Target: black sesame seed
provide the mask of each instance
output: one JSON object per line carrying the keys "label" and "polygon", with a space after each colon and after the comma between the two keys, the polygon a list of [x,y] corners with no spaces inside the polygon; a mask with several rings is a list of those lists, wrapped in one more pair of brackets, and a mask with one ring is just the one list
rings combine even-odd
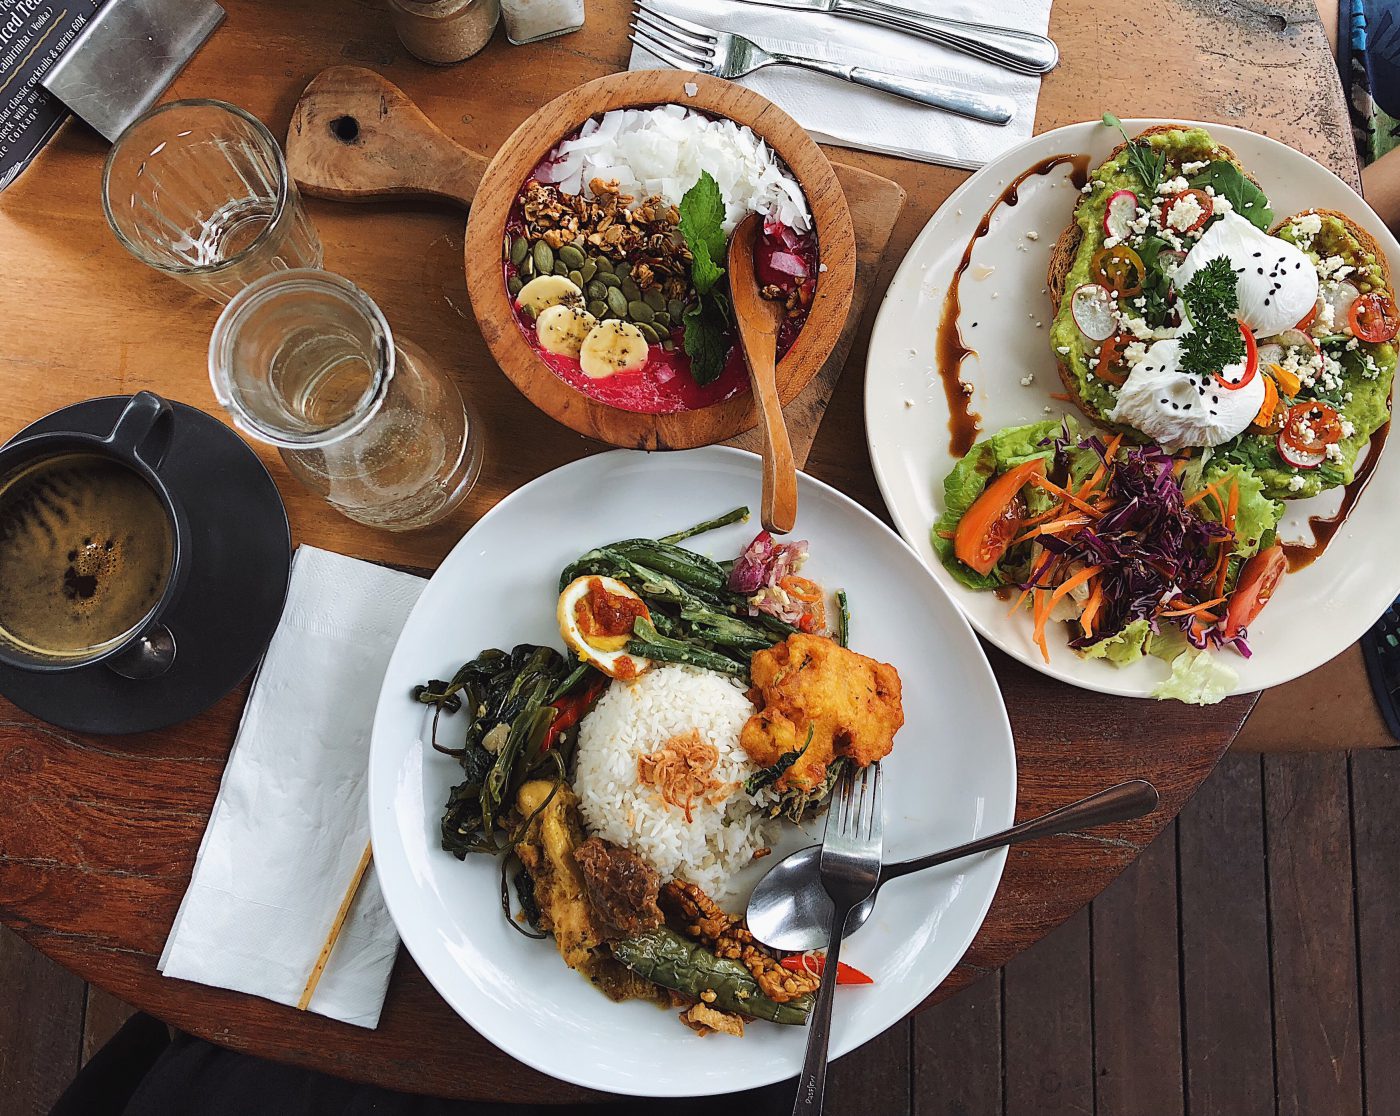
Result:
{"label": "black sesame seed", "polygon": [[1259,258],[1263,255],[1261,251],[1257,251],[1253,253],[1253,258]]}

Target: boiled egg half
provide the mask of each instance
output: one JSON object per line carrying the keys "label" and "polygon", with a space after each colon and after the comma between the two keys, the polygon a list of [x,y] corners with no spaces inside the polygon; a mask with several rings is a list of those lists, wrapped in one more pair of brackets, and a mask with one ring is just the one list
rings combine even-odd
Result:
{"label": "boiled egg half", "polygon": [[636,677],[654,665],[651,660],[626,653],[625,648],[633,633],[633,625],[638,617],[650,620],[650,611],[640,596],[619,580],[601,575],[587,575],[575,579],[564,588],[558,599],[557,618],[563,640],[580,658],[611,677],[624,680]]}

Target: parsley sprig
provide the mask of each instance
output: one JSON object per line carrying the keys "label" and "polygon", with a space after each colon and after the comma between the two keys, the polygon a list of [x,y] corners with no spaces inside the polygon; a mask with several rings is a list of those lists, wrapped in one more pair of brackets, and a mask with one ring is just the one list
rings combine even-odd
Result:
{"label": "parsley sprig", "polygon": [[729,301],[718,285],[725,273],[718,261],[724,258],[726,243],[723,227],[725,212],[722,196],[714,177],[703,171],[700,178],[685,194],[679,207],[680,229],[692,256],[691,283],[697,298],[683,313],[684,336],[683,346],[691,361],[691,375],[700,387],[713,382],[723,369],[726,352],[725,339],[729,322]]}
{"label": "parsley sprig", "polygon": [[1192,329],[1182,336],[1181,371],[1189,375],[1210,376],[1246,358],[1246,347],[1235,313],[1238,308],[1237,279],[1229,258],[1222,255],[1211,260],[1194,274],[1180,293]]}
{"label": "parsley sprig", "polygon": [[1130,139],[1121,120],[1111,113],[1105,112],[1102,119],[1105,126],[1116,128],[1127,144],[1125,155],[1127,167],[1141,181],[1144,190],[1142,204],[1150,205],[1162,180],[1165,169],[1166,154],[1142,139]]}

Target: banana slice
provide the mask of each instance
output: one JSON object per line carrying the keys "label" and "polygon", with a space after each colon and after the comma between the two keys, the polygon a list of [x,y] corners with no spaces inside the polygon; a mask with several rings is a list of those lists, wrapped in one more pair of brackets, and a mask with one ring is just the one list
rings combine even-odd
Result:
{"label": "banana slice", "polygon": [[536,319],[543,310],[551,306],[567,302],[581,303],[582,291],[566,276],[548,275],[537,277],[525,284],[516,297],[516,305],[526,311]]}
{"label": "banana slice", "polygon": [[536,318],[537,335],[542,349],[552,354],[564,355],[577,359],[582,345],[597,323],[593,315],[572,305],[560,303],[545,307]]}
{"label": "banana slice", "polygon": [[649,347],[647,340],[636,326],[619,319],[609,319],[595,326],[583,341],[579,353],[580,368],[585,374],[593,378],[603,378],[641,368],[647,362]]}

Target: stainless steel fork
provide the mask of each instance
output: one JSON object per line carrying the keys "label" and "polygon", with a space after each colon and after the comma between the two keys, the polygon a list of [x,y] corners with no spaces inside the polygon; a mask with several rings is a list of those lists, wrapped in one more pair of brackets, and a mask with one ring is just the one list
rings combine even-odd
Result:
{"label": "stainless steel fork", "polygon": [[669,65],[731,80],[770,65],[794,65],[965,117],[1003,126],[1011,120],[1015,110],[1010,101],[941,84],[815,58],[766,50],[744,36],[709,28],[658,10],[642,0],[637,0],[629,38],[632,42]]}
{"label": "stainless steel fork", "polygon": [[822,1110],[829,1053],[831,1017],[843,933],[848,914],[871,896],[878,885],[883,849],[883,818],[880,765],[876,763],[861,769],[855,776],[848,766],[840,778],[828,815],[820,859],[821,881],[834,905],[832,926],[817,999],[810,1022],[806,1053],[792,1116],[818,1116]]}

